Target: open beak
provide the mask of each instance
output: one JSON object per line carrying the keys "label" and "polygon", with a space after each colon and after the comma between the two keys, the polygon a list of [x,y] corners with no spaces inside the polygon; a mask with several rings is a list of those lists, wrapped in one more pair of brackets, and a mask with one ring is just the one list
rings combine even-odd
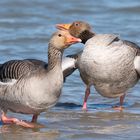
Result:
{"label": "open beak", "polygon": [[60,30],[69,30],[69,29],[71,25],[72,24],[56,24],[56,28]]}
{"label": "open beak", "polygon": [[74,43],[80,43],[82,40],[80,38],[76,38],[70,35],[67,35],[66,38],[66,43],[65,41],[66,45],[76,44]]}

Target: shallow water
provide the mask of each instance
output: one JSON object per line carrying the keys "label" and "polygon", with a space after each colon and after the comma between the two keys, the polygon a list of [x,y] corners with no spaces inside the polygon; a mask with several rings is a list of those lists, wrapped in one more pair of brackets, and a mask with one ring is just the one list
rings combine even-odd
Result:
{"label": "shallow water", "polygon": [[[68,23],[77,20],[84,20],[88,22],[92,25],[94,30],[98,33],[115,33],[119,35],[123,38],[137,43],[140,45],[140,0],[117,0],[119,1],[111,0],[103,0],[95,1],[91,0],[87,1],[81,0],[62,0],[59,2],[55,0],[1,0],[0,4],[0,63],[13,59],[34,58],[47,61],[47,43],[52,33],[56,30],[54,25],[58,23]],[[44,124],[46,128],[34,129],[27,129],[13,125],[0,125],[0,140],[4,140],[15,139],[15,140],[24,139],[45,140],[43,139],[55,140],[53,139],[62,140],[66,139],[69,140],[85,140],[83,139],[90,140],[96,139],[103,140],[107,139],[114,140],[121,140],[128,139],[126,140],[139,139],[140,135],[139,130],[140,132],[140,83],[130,90],[129,90],[124,103],[125,109],[123,112],[114,111],[111,107],[119,103],[119,99],[110,99],[101,97],[92,87],[92,93],[88,101],[88,105],[89,109],[87,113],[81,110],[84,94],[85,87],[80,78],[77,70],[74,74],[69,77],[64,85],[61,97],[58,104],[47,112],[42,113],[39,118],[39,123]],[[77,44],[66,50],[65,55],[80,51],[84,46],[80,44]],[[30,120],[32,116],[10,113],[7,115],[16,116],[22,119]]]}

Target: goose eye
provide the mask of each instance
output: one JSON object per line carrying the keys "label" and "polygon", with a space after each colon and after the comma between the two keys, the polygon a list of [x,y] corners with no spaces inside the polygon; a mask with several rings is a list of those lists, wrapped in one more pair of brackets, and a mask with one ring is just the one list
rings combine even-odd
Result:
{"label": "goose eye", "polygon": [[60,37],[63,35],[59,34],[57,35]]}
{"label": "goose eye", "polygon": [[79,26],[79,24],[77,23],[75,23],[75,26]]}

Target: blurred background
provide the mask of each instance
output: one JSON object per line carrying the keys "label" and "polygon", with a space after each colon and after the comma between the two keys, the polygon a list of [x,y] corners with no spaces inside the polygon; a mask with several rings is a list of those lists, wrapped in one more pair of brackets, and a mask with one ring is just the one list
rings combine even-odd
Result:
{"label": "blurred background", "polygon": [[[118,35],[123,39],[132,41],[140,45],[140,0],[97,0],[60,0],[62,1],[54,0],[1,0],[0,3],[0,63],[13,59],[33,58],[43,60],[47,62],[47,47],[50,36],[56,31],[55,24],[60,23],[70,23],[76,20],[80,20],[88,22],[93,27],[93,31],[97,33],[114,33]],[[46,138],[51,139],[92,139],[126,139],[139,139],[140,123],[140,82],[133,89],[129,90],[124,105],[127,108],[122,112],[118,112],[111,109],[111,106],[119,103],[119,99],[110,99],[102,97],[92,87],[92,93],[89,98],[88,103],[89,110],[85,114],[81,109],[84,96],[85,86],[79,76],[79,72],[75,71],[67,80],[64,86],[61,97],[58,104],[51,110],[47,113],[43,113],[40,117],[39,122],[45,124],[48,128],[40,129],[35,131],[23,129],[16,126],[1,126],[1,130],[0,139],[29,139],[32,137],[37,140]],[[70,54],[81,51],[84,46],[81,44],[76,44],[65,51],[64,55]],[[18,117],[24,118],[30,120],[31,116],[23,115],[18,114]],[[14,135],[18,133],[20,135]]]}

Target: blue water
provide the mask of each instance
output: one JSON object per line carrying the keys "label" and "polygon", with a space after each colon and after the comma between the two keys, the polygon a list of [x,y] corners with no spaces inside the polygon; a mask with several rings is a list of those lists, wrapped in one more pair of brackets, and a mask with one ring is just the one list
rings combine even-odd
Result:
{"label": "blue water", "polygon": [[[98,33],[114,33],[119,35],[123,38],[134,42],[140,45],[140,0],[100,0],[96,1],[92,0],[87,1],[83,0],[63,0],[59,1],[55,0],[0,0],[0,64],[8,60],[15,59],[34,58],[47,61],[47,47],[48,41],[52,33],[56,31],[55,24],[60,23],[70,23],[76,20],[82,20],[87,22],[92,25],[94,31]],[[140,135],[139,133],[140,129],[140,82],[133,88],[129,90],[125,100],[124,106],[125,108],[123,112],[114,111],[111,107],[119,103],[119,99],[110,99],[102,97],[92,88],[91,94],[88,101],[88,112],[81,111],[84,94],[85,86],[79,76],[79,72],[75,71],[67,80],[64,85],[61,97],[58,104],[47,112],[42,113],[39,118],[38,122],[45,125],[45,128],[37,129],[27,129],[13,125],[0,125],[0,140],[12,140],[27,139],[42,140],[46,139],[53,140],[55,139],[60,140],[94,140],[109,140],[126,140],[139,139]],[[64,55],[70,54],[81,51],[83,47],[82,44],[77,44],[66,50]],[[7,114],[10,116],[15,116],[22,119],[30,120],[32,116],[10,113]]]}

